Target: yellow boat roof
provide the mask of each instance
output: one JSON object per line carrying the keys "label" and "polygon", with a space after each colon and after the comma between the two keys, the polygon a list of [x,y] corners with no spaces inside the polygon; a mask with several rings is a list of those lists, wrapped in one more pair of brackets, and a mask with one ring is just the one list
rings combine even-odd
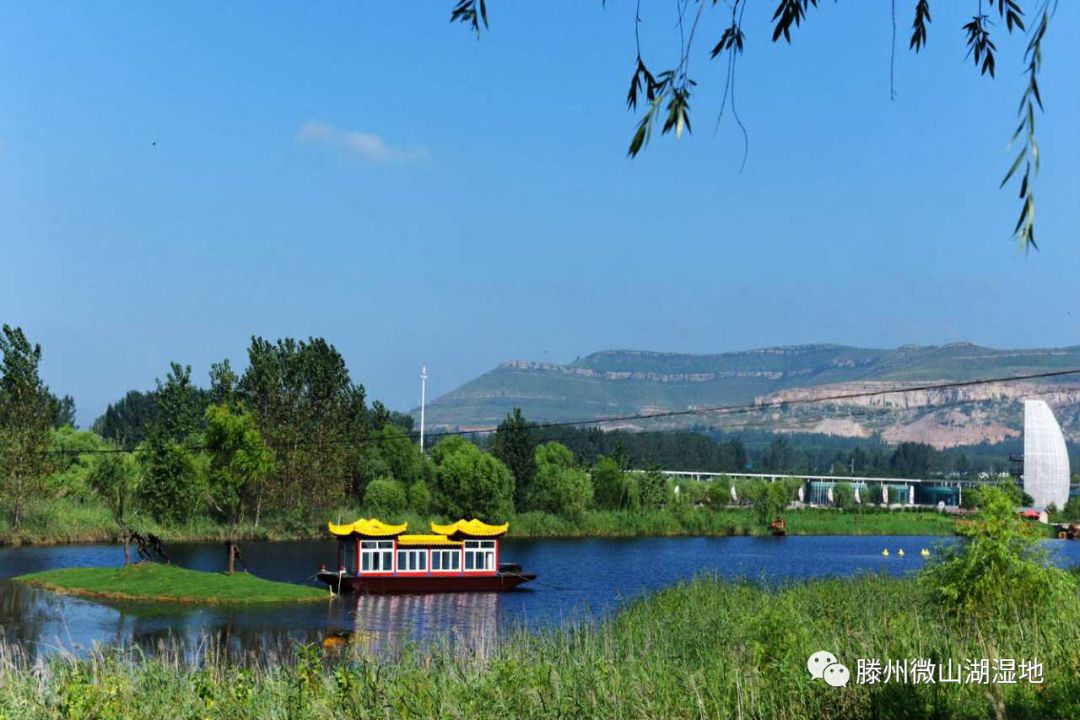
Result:
{"label": "yellow boat roof", "polygon": [[498,525],[490,525],[474,519],[470,520],[463,519],[454,523],[442,525],[431,523],[431,529],[434,533],[447,536],[458,535],[477,537],[492,537],[501,535],[507,532],[509,524],[505,523]]}
{"label": "yellow boat roof", "polygon": [[388,524],[374,518],[366,519],[361,518],[352,523],[339,525],[332,523],[328,523],[328,527],[331,533],[337,536],[348,536],[354,534],[370,537],[393,537],[405,532],[408,526],[407,522],[396,525]]}
{"label": "yellow boat roof", "polygon": [[400,535],[397,539],[399,546],[447,546],[460,547],[464,541],[457,540],[453,540],[444,535],[432,534],[417,534],[415,535]]}

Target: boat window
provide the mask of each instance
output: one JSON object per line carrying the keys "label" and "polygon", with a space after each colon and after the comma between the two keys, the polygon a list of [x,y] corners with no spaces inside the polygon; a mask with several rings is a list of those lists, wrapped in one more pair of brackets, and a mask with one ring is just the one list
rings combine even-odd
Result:
{"label": "boat window", "polygon": [[495,540],[474,541],[465,541],[464,562],[464,570],[469,571],[480,571],[493,570],[495,566]]}
{"label": "boat window", "polygon": [[361,542],[361,572],[393,572],[393,541],[380,541],[366,540]]}
{"label": "boat window", "polygon": [[431,554],[432,556],[432,564],[431,569],[434,571],[451,571],[458,570],[460,566],[460,553],[456,550],[433,550]]}

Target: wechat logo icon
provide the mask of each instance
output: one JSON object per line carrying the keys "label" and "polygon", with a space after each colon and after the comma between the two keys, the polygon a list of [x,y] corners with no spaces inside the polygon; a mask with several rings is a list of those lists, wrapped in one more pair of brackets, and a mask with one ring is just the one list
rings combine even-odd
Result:
{"label": "wechat logo icon", "polygon": [[826,651],[819,651],[812,654],[807,661],[807,669],[813,679],[823,679],[825,683],[833,687],[839,687],[846,686],[850,678],[850,670],[838,661],[834,654]]}

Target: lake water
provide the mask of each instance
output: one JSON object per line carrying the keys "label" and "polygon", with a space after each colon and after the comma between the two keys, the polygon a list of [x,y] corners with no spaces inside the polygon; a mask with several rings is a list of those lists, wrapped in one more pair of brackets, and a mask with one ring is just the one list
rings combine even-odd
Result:
{"label": "lake water", "polygon": [[[116,643],[152,651],[178,641],[196,651],[208,642],[232,656],[258,655],[273,649],[287,650],[297,642],[320,642],[329,635],[343,634],[377,652],[393,653],[410,643],[446,637],[483,654],[515,627],[535,628],[603,617],[627,600],[702,573],[774,583],[824,576],[845,576],[863,572],[909,573],[925,563],[918,552],[952,540],[938,537],[803,536],[780,538],[672,538],[545,540],[505,540],[501,554],[503,561],[520,563],[526,571],[538,572],[538,581],[508,593],[336,598],[320,602],[262,608],[228,609],[182,605],[102,602],[63,596],[9,582],[8,577],[56,567],[121,565],[121,549],[110,545],[79,545],[0,549],[0,622],[3,638],[38,656],[58,651],[82,652],[96,644]],[[273,580],[305,583],[322,562],[334,562],[335,542],[248,542],[242,548],[251,573]],[[177,564],[197,570],[224,570],[224,550],[221,544],[179,543],[168,546],[171,558]],[[1056,562],[1064,566],[1080,566],[1080,542],[1047,541]],[[896,556],[902,547],[907,557]]]}

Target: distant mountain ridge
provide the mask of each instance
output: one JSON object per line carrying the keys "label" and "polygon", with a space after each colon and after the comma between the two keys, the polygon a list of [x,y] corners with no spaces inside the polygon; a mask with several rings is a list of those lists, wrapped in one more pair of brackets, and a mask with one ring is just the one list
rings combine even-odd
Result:
{"label": "distant mountain ridge", "polygon": [[[889,350],[822,344],[776,347],[709,355],[623,350],[598,351],[566,365],[522,360],[506,362],[427,405],[427,422],[434,428],[471,428],[494,425],[516,406],[532,420],[563,421],[758,402],[783,397],[808,399],[869,389],[893,389],[940,382],[959,381],[1080,368],[1080,346],[1015,350],[992,349],[964,342],[938,346],[905,346]],[[870,402],[823,403],[798,407],[786,413],[767,411],[737,418],[695,415],[669,419],[619,423],[620,427],[647,429],[675,427],[748,427],[864,435],[880,432],[888,439],[918,439],[942,446],[998,440],[1018,433],[1021,414],[1019,398],[1036,394],[1047,398],[1068,434],[1076,438],[1080,430],[1080,375],[1048,380],[1012,383],[922,394],[905,393],[875,398]]]}

